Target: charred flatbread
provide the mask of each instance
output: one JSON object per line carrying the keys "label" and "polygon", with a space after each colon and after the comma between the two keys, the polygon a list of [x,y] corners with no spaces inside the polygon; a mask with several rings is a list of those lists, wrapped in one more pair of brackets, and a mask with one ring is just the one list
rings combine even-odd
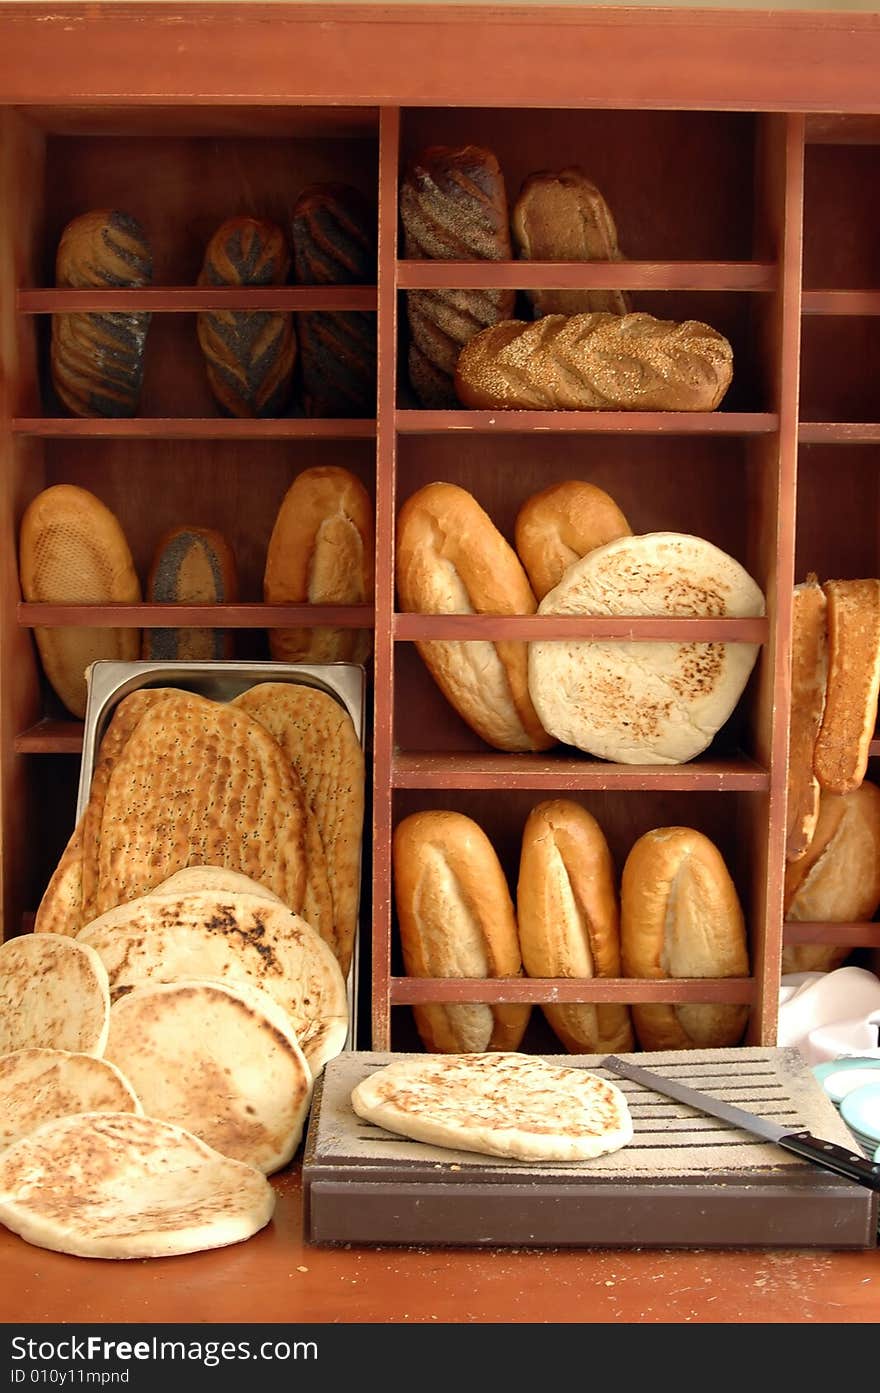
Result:
{"label": "charred flatbread", "polygon": [[115,1066],[106,1060],[83,1054],[51,1049],[24,1049],[0,1057],[0,1150],[53,1119],[84,1112],[130,1112],[141,1115],[141,1106],[129,1083]]}
{"label": "charred flatbread", "polygon": [[70,937],[50,934],[25,934],[0,945],[0,1055],[31,1048],[58,1049],[98,1056],[104,1053],[109,1020],[109,985],[106,971],[95,949]]}

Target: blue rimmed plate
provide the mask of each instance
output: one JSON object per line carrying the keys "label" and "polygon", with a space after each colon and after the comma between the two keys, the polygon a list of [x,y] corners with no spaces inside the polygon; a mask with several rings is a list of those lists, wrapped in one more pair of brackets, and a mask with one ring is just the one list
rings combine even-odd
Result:
{"label": "blue rimmed plate", "polygon": [[846,1094],[841,1101],[840,1108],[841,1117],[864,1149],[870,1154],[880,1145],[880,1083],[869,1083]]}
{"label": "blue rimmed plate", "polygon": [[880,1085],[880,1057],[843,1057],[814,1067],[813,1072],[832,1101],[839,1107],[845,1097],[852,1092],[865,1086],[876,1084]]}

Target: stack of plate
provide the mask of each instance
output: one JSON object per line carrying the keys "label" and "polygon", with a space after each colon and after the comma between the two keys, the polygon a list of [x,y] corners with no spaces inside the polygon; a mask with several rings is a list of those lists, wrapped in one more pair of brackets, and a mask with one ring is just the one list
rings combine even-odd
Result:
{"label": "stack of plate", "polygon": [[837,1108],[843,1120],[865,1154],[876,1160],[880,1154],[880,1057],[843,1057],[814,1066],[813,1073]]}

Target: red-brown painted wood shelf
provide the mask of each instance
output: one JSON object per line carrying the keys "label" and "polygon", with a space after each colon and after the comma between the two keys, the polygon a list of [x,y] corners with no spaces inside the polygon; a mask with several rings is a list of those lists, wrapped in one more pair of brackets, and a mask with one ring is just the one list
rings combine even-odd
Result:
{"label": "red-brown painted wood shelf", "polygon": [[394,638],[400,641],[445,640],[550,640],[583,639],[631,641],[736,642],[763,644],[768,639],[769,625],[767,618],[691,617],[638,617],[595,615],[540,615],[436,614],[394,613],[392,620]]}
{"label": "red-brown painted wood shelf", "polygon": [[[211,417],[140,417],[109,419],[89,418],[47,417],[43,418],[16,418],[10,427],[14,436],[48,439],[116,439],[199,440],[350,439],[373,439],[376,434],[375,418],[277,418],[247,419]],[[252,460],[247,460],[248,469],[253,467]]]}
{"label": "red-brown painted wood shelf", "polygon": [[74,720],[52,719],[45,718],[15,736],[13,746],[15,753],[44,754],[80,754],[83,746],[83,722]]}
{"label": "red-brown painted wood shelf", "polygon": [[783,924],[783,941],[785,945],[800,944],[838,944],[850,947],[880,947],[880,923],[867,923],[863,922],[847,923],[793,922],[789,921]]}
{"label": "red-brown painted wood shelf", "polygon": [[652,434],[728,436],[768,435],[779,429],[779,415],[771,412],[702,412],[502,411],[435,411],[403,408],[396,412],[397,433],[408,435],[427,435],[463,432],[482,434],[605,434]]}
{"label": "red-brown painted wood shelf", "polygon": [[631,765],[607,763],[586,756],[494,753],[476,754],[395,752],[390,776],[393,789],[516,789],[566,792],[585,789],[662,791],[766,792],[770,785],[770,774],[747,756],[709,757],[678,765]]}
{"label": "red-brown painted wood shelf", "polygon": [[441,979],[390,977],[391,1005],[402,1005],[435,1001],[478,1003],[507,1002],[557,1003],[566,1002],[651,1002],[750,1003],[754,996],[755,982],[753,978],[700,979],[664,979],[660,980],[600,978],[578,979],[535,978]]}
{"label": "red-brown painted wood shelf", "polygon": [[880,444],[880,423],[872,422],[818,422],[806,421],[799,424],[798,431],[799,444]]}
{"label": "red-brown painted wood shelf", "polygon": [[802,314],[807,315],[836,316],[872,316],[880,314],[880,290],[803,290],[801,298]]}
{"label": "red-brown painted wood shelf", "polygon": [[17,297],[17,310],[23,314],[110,312],[194,313],[213,310],[316,311],[376,311],[377,293],[375,286],[239,286],[235,287],[197,286],[152,286],[135,289],[85,289],[53,288],[19,289]]}
{"label": "red-brown painted wood shelf", "polygon": [[414,259],[397,261],[396,270],[397,286],[402,289],[549,289],[616,288],[648,290],[769,292],[777,288],[778,266],[769,262],[674,262],[634,261],[577,263],[526,261],[433,261]]}
{"label": "red-brown painted wood shelf", "polygon": [[76,626],[100,628],[126,627],[281,628],[327,626],[360,629],[373,627],[373,607],[369,605],[268,605],[260,603],[204,605],[152,604],[124,605],[41,604],[20,602],[18,606],[18,623],[24,627],[61,627]]}

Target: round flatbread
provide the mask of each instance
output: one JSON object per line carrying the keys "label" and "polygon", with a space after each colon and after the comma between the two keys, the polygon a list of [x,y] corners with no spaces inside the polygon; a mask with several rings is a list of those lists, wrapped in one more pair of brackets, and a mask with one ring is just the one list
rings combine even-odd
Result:
{"label": "round flatbread", "polygon": [[285,1014],[268,994],[238,981],[234,986],[207,980],[136,987],[113,1004],[106,1055],[130,1080],[147,1114],[183,1127],[223,1153],[270,1174],[285,1165],[296,1151],[311,1101],[312,1075]]}
{"label": "round flatbread", "polygon": [[152,982],[167,982],[198,978],[249,984],[267,992],[285,1011],[314,1075],[343,1049],[348,1031],[348,1003],[344,978],[332,952],[309,925],[282,905],[253,896],[204,892],[171,897],[149,895],[107,912],[82,929],[76,940],[95,949],[107,969],[111,991]]}
{"label": "round flatbread", "polygon": [[[760,651],[757,644],[563,640],[529,643],[529,692],[543,726],[559,740],[598,757],[623,763],[672,764],[689,760],[705,749],[734,710]],[[641,536],[625,536],[596,549],[568,568],[559,584],[542,599],[538,613],[681,617],[758,617],[765,613],[763,593],[736,560],[701,538],[675,533],[654,533]]]}
{"label": "round flatbread", "polygon": [[199,892],[249,894],[278,903],[283,903],[280,897],[267,886],[241,873],[220,866],[206,865],[188,867],[176,872],[149,892],[150,896],[177,896]]}
{"label": "round flatbread", "polygon": [[117,1068],[108,1061],[88,1055],[48,1049],[25,1049],[0,1057],[0,1150],[52,1120],[74,1114],[88,1112],[123,1112],[142,1113],[141,1105],[129,1083]]}
{"label": "round flatbread", "polygon": [[614,1084],[583,1069],[551,1065],[537,1057],[516,1053],[437,1055],[403,1059],[373,1073],[354,1088],[351,1099],[355,1114],[388,1130],[440,1147],[471,1151],[517,1160],[572,1161],[590,1159],[619,1149],[633,1138],[632,1122],[625,1096]]}
{"label": "round flatbread", "polygon": [[94,949],[67,936],[44,933],[23,935],[0,945],[0,1055],[31,1048],[57,1049],[98,1056],[104,1053],[109,1021],[109,985],[106,970]]}
{"label": "round flatbread", "polygon": [[274,1208],[274,1192],[260,1171],[224,1156],[184,1130],[153,1118],[127,1113],[91,1113],[50,1121],[0,1154],[0,1222],[32,1244],[72,1255],[120,1259],[159,1257],[219,1247],[245,1240],[269,1222]]}

